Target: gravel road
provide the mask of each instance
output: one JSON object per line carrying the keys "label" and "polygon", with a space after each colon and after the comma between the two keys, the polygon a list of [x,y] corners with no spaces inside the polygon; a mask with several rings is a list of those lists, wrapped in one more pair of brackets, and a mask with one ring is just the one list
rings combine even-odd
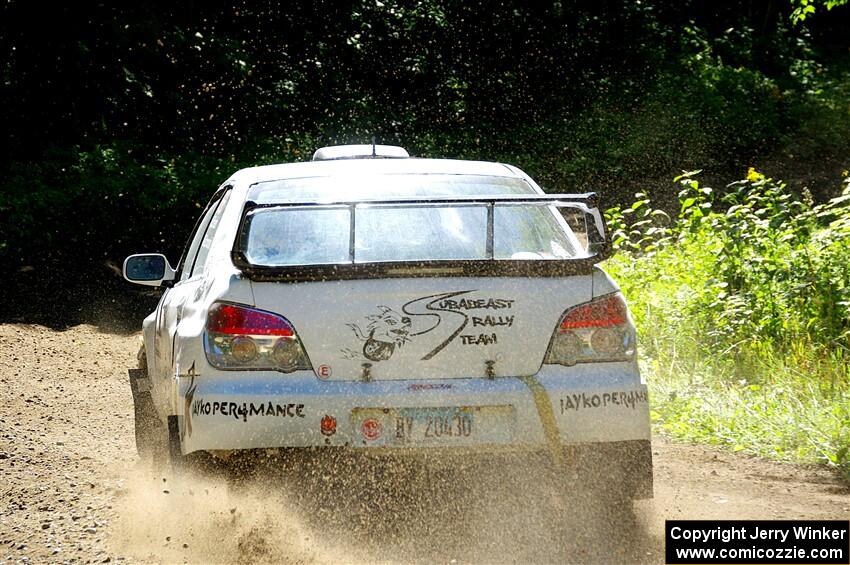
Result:
{"label": "gravel road", "polygon": [[[139,336],[107,333],[83,324],[61,332],[35,325],[5,324],[0,327],[0,563],[219,562],[329,563],[352,562],[563,562],[571,559],[570,547],[549,532],[537,492],[502,486],[503,472],[470,485],[457,485],[451,471],[439,468],[403,474],[404,496],[390,496],[376,477],[360,476],[337,485],[338,472],[314,464],[272,461],[256,467],[250,475],[177,479],[139,463],[134,447],[131,398],[125,368],[134,366]],[[643,531],[642,540],[630,547],[608,548],[617,560],[663,563],[661,540],[664,519],[796,519],[850,519],[850,487],[824,468],[768,462],[736,454],[656,440],[654,446],[656,469],[655,500],[638,504],[637,516]]]}

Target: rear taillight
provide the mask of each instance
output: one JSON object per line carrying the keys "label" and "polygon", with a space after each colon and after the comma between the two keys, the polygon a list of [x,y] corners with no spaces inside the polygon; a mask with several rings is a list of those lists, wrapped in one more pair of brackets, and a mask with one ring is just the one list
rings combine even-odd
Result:
{"label": "rear taillight", "polygon": [[208,361],[216,368],[230,370],[262,369],[286,372],[312,368],[293,327],[285,318],[276,314],[238,305],[217,303],[210,308],[207,320],[205,338],[205,350]]}
{"label": "rear taillight", "polygon": [[565,312],[553,336],[544,362],[550,364],[572,365],[582,362],[619,361],[634,359],[635,353],[635,331],[629,320],[628,312],[623,296],[619,293],[613,293],[596,298],[589,302],[572,307]]}
{"label": "rear taillight", "polygon": [[207,325],[207,330],[216,333],[234,335],[264,335],[290,337],[294,335],[294,331],[287,320],[278,315],[250,308],[228,304],[214,304],[209,311]]}

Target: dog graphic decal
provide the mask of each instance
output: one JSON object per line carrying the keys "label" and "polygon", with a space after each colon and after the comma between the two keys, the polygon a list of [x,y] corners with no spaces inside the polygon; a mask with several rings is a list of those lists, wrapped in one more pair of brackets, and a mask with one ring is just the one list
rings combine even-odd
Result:
{"label": "dog graphic decal", "polygon": [[396,350],[410,340],[411,318],[403,315],[386,306],[378,306],[379,313],[365,317],[367,322],[364,330],[357,324],[347,324],[352,330],[358,339],[363,342],[362,353],[365,358],[372,361],[383,361],[389,359]]}

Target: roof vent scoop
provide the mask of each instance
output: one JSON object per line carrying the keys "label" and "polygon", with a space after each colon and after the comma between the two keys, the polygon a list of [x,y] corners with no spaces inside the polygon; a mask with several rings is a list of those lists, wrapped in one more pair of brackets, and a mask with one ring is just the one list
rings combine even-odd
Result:
{"label": "roof vent scoop", "polygon": [[312,161],[322,161],[352,159],[369,159],[373,158],[382,159],[396,159],[409,158],[409,154],[404,148],[396,146],[367,144],[360,145],[343,145],[324,147],[316,150],[312,157]]}

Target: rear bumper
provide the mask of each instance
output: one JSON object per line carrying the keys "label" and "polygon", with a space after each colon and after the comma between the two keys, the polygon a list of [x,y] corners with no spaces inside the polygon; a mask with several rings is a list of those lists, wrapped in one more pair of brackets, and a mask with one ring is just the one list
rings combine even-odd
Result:
{"label": "rear bumper", "polygon": [[[605,363],[570,367],[545,366],[532,378],[413,380],[362,382],[320,381],[311,371],[284,375],[274,372],[213,372],[175,379],[174,399],[184,453],[207,450],[334,446],[371,449],[402,449],[393,439],[395,411],[413,408],[468,407],[473,410],[510,412],[510,418],[491,421],[504,428],[500,432],[462,438],[457,442],[443,438],[438,445],[486,452],[510,449],[551,449],[554,441],[563,446],[650,440],[649,410],[646,385],[642,384],[632,363]],[[379,435],[363,429],[363,408],[379,422]],[[333,418],[336,424],[331,434],[327,418]]]}

